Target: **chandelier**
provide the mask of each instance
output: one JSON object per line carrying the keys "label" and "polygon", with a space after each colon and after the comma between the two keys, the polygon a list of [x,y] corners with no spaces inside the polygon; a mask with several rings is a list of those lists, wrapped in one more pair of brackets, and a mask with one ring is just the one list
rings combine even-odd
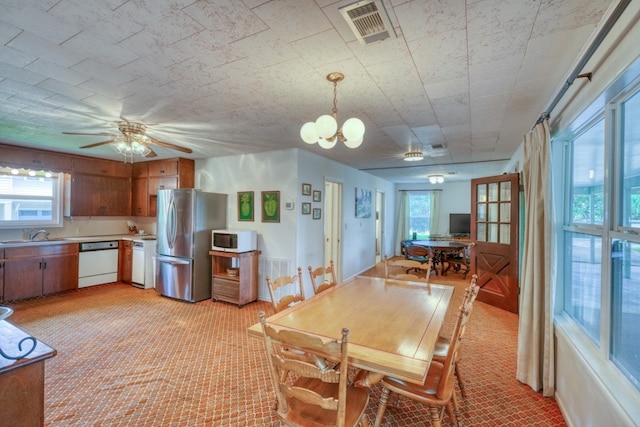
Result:
{"label": "chandelier", "polygon": [[308,144],[314,144],[317,142],[323,149],[330,149],[334,147],[338,141],[342,142],[349,148],[358,148],[362,143],[365,130],[364,122],[357,118],[351,118],[345,121],[342,127],[338,129],[337,118],[337,82],[344,80],[344,74],[337,72],[327,74],[326,79],[333,83],[334,88],[333,93],[333,104],[332,115],[322,115],[314,122],[307,122],[301,127],[300,134],[303,141]]}
{"label": "chandelier", "polygon": [[432,184],[436,184],[436,183],[440,184],[444,182],[444,176],[442,175],[430,175],[428,178],[430,183]]}
{"label": "chandelier", "polygon": [[122,137],[116,137],[111,145],[115,150],[124,156],[124,163],[133,163],[133,157],[136,155],[143,157],[147,156],[152,150],[146,145],[149,139],[144,133],[146,129],[144,125],[133,123],[127,123],[123,122],[118,126],[123,135]]}

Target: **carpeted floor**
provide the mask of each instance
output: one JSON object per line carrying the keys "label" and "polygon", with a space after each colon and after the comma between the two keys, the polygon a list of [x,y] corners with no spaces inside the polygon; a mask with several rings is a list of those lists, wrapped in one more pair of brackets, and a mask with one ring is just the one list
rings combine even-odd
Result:
{"label": "carpeted floor", "polygon": [[[238,309],[235,305],[208,301],[192,304],[157,296],[154,290],[144,290],[118,283],[81,289],[43,298],[21,301],[9,304],[15,311],[9,321],[57,350],[57,356],[46,362],[45,385],[45,426],[280,426],[273,409],[274,395],[266,367],[262,342],[247,337],[246,328],[258,321],[257,311],[273,312],[270,303],[259,301]],[[517,331],[517,316],[477,301],[463,343],[463,359],[460,366],[465,379],[467,398],[461,400],[461,426],[566,426],[554,399],[545,398],[515,380],[515,362]],[[383,426],[429,426],[427,409],[403,398],[398,408],[388,407]],[[453,276],[442,278],[437,276],[431,282],[456,285],[454,302],[462,298],[462,290],[469,283]],[[367,414],[370,421],[374,422],[380,389],[374,385]],[[445,330],[451,327],[457,304],[451,304]],[[382,270],[377,267],[366,274],[381,275]]]}

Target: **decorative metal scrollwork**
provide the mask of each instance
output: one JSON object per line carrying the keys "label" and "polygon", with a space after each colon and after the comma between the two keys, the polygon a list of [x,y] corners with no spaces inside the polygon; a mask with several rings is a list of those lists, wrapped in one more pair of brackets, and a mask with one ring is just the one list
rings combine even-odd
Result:
{"label": "decorative metal scrollwork", "polygon": [[30,353],[34,351],[37,345],[37,340],[33,337],[29,336],[22,339],[18,344],[18,349],[21,353],[23,351],[22,348],[24,341],[31,341],[33,344],[32,348],[25,353],[17,356],[13,356],[6,354],[0,347],[0,355],[7,359],[14,360],[18,360],[27,357]]}

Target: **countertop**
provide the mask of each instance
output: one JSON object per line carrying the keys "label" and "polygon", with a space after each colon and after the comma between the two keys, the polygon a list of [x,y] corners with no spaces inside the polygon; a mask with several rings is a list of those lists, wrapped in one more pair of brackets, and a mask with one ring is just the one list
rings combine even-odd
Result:
{"label": "countertop", "polygon": [[[3,319],[0,323],[0,347],[4,353],[10,356],[16,356],[23,354],[33,346],[31,340],[25,341],[22,345],[22,353],[19,348],[19,343],[30,335]],[[36,346],[34,350],[24,358],[16,360],[11,359],[7,359],[0,355],[0,374],[1,374],[28,364],[37,362],[52,357],[56,355],[56,350],[37,340],[36,341]]]}
{"label": "countertop", "polygon": [[32,241],[15,239],[11,240],[0,241],[0,249],[4,248],[15,247],[34,246],[72,243],[95,242],[115,240],[128,240],[132,241],[147,240],[155,240],[157,236],[149,234],[142,235],[138,234],[123,234],[121,235],[109,235],[87,236],[60,237],[52,238],[48,240],[36,240]]}

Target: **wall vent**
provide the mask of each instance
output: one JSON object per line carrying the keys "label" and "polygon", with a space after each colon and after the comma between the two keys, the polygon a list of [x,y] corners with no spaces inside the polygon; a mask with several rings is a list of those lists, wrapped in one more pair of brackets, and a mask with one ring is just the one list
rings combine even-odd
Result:
{"label": "wall vent", "polygon": [[360,1],[338,8],[341,14],[360,43],[364,45],[372,43],[386,39],[390,37],[397,37],[385,8],[381,0],[373,0],[371,1]]}
{"label": "wall vent", "polygon": [[[267,275],[273,279],[280,276],[290,276],[298,271],[296,271],[291,269],[292,260],[286,259],[281,259],[266,257],[260,257],[258,264],[259,281],[258,294],[258,298],[261,300],[269,301],[271,300],[266,280]],[[284,288],[286,292],[299,293],[292,290]]]}

